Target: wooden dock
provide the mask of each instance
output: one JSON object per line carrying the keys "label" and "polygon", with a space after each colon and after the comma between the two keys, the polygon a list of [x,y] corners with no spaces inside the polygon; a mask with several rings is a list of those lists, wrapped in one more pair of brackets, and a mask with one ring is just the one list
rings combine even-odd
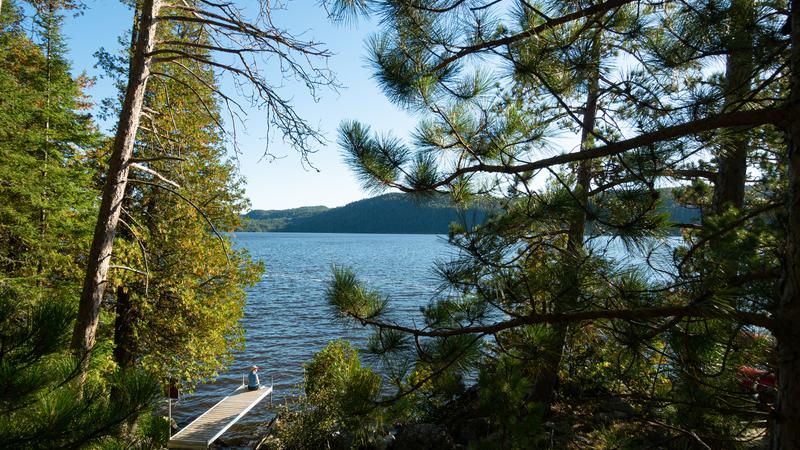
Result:
{"label": "wooden dock", "polygon": [[187,449],[206,449],[227,430],[257,404],[272,392],[272,387],[265,387],[255,391],[248,391],[243,384],[231,394],[223,399],[169,439],[168,448]]}

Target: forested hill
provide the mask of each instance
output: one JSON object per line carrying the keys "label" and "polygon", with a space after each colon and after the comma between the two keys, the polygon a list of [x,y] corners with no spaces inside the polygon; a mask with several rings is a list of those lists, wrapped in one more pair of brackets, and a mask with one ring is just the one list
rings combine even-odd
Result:
{"label": "forested hill", "polygon": [[[421,201],[404,194],[392,193],[354,202],[341,207],[329,208],[322,206],[314,206],[283,210],[253,210],[246,214],[242,231],[317,232],[346,233],[447,234],[451,222],[461,222],[466,219],[468,226],[485,220],[487,209],[476,208],[461,213],[444,197]],[[674,205],[667,189],[662,192],[664,207],[670,211],[672,222],[685,223],[693,222],[699,214],[694,210]]]}
{"label": "forested hill", "polygon": [[300,220],[331,210],[327,207],[323,206],[310,206],[284,210],[252,210],[244,216],[244,225],[247,231],[282,231],[294,221]]}
{"label": "forested hill", "polygon": [[245,215],[245,231],[318,232],[343,233],[387,233],[410,234],[443,234],[448,232],[450,222],[461,222],[463,217],[469,225],[482,221],[487,211],[480,209],[473,209],[460,213],[446,198],[437,198],[426,200],[420,200],[404,194],[391,193],[354,202],[344,206],[330,209],[323,206],[308,207],[278,211],[253,210]]}

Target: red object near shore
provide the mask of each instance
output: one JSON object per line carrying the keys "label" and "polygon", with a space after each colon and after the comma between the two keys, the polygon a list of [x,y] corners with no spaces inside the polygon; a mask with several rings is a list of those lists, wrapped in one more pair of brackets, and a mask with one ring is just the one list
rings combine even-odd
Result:
{"label": "red object near shore", "polygon": [[739,381],[741,386],[746,389],[754,391],[758,391],[766,388],[775,389],[777,380],[775,374],[767,370],[760,369],[750,366],[740,366],[739,371],[740,378]]}

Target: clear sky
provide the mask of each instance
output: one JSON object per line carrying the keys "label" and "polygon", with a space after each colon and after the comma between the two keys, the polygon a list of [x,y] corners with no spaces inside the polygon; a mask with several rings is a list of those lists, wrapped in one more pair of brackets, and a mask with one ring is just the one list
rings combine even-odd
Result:
{"label": "clear sky", "polygon": [[[341,152],[335,141],[338,124],[345,119],[356,119],[368,124],[376,131],[389,132],[404,138],[417,122],[412,117],[393,105],[385,98],[371,78],[371,71],[365,59],[365,39],[375,31],[375,25],[363,20],[355,25],[335,25],[328,22],[324,9],[314,0],[287,1],[286,10],[274,12],[275,25],[322,43],[335,54],[328,63],[344,87],[338,92],[320,91],[321,100],[316,104],[301,86],[289,84],[279,92],[292,99],[297,111],[312,124],[319,126],[330,141],[309,158],[318,171],[303,167],[296,152],[283,143],[279,135],[273,136],[270,142],[270,152],[283,157],[270,162],[262,158],[267,141],[264,112],[253,109],[248,112],[246,133],[239,130],[239,144],[242,154],[239,158],[240,169],[247,181],[247,194],[254,209],[283,209],[310,205],[340,206],[368,196],[344,164]],[[90,93],[96,105],[104,98],[115,95],[112,81],[100,78],[100,70],[95,68],[94,52],[103,47],[110,51],[119,48],[118,37],[129,30],[133,12],[116,0],[86,0],[87,8],[82,16],[66,18],[65,31],[74,73],[86,72],[99,78]],[[256,2],[242,1],[243,5]],[[108,123],[102,126],[107,131]]]}

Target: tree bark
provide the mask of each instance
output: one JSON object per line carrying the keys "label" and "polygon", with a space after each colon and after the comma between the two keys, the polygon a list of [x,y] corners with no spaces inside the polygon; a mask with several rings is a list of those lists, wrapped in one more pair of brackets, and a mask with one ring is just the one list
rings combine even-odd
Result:
{"label": "tree bark", "polygon": [[[573,257],[573,273],[567,283],[571,286],[571,290],[565,294],[564,299],[554,306],[554,313],[562,312],[573,309],[580,297],[579,271],[583,252],[585,228],[591,179],[591,160],[581,160],[578,164],[574,191],[576,211],[569,225],[567,249],[567,253]],[[543,357],[536,363],[541,365],[533,389],[534,399],[547,405],[552,402],[558,382],[558,372],[561,364],[569,326],[567,322],[553,324],[545,346]],[[584,116],[582,120],[581,147],[582,152],[593,147],[597,108],[599,93],[601,31],[598,30],[592,44],[592,61],[594,66],[587,83],[587,96]]]}
{"label": "tree bark", "polygon": [[95,341],[101,303],[104,295],[112,251],[128,177],[129,167],[141,115],[145,91],[150,70],[150,54],[155,46],[156,23],[155,19],[160,8],[160,0],[144,0],[138,18],[138,35],[127,87],[110,159],[106,183],[104,187],[81,296],[78,314],[72,339],[73,352],[84,362],[84,367]]}
{"label": "tree bark", "polygon": [[800,448],[800,112],[797,107],[800,103],[800,0],[792,0],[790,13],[791,33],[790,61],[791,73],[791,90],[789,102],[794,108],[787,131],[788,151],[788,194],[787,205],[788,211],[786,252],[783,267],[782,296],[775,312],[775,316],[779,324],[776,334],[778,362],[778,396],[776,404],[776,418],[772,440],[772,450],[792,450]]}
{"label": "tree bark", "polygon": [[[742,109],[742,102],[751,90],[751,80],[753,76],[753,35],[755,7],[752,0],[732,0],[729,15],[731,21],[726,61],[725,98],[724,112]],[[722,138],[722,147],[718,156],[718,172],[712,207],[713,214],[721,214],[727,207],[743,208],[746,179],[747,157],[749,145],[748,127],[735,127],[727,130],[721,130]]]}
{"label": "tree bark", "polygon": [[[132,368],[134,363],[136,342],[134,325],[137,318],[138,310],[135,305],[131,300],[130,291],[123,286],[118,286],[116,293],[116,306],[115,304],[116,316],[114,326],[114,342],[113,357],[118,367],[118,370],[123,373]],[[125,397],[124,391],[114,384],[110,391],[110,397],[111,401],[124,401]],[[130,423],[123,426],[128,427]]]}
{"label": "tree bark", "polygon": [[[680,369],[677,374],[676,392],[692,401],[679,404],[677,416],[682,426],[690,431],[702,430],[705,425],[704,411],[713,397],[704,381],[704,363],[709,357],[700,350],[702,341],[713,339],[704,323],[688,318],[681,327],[675,330],[673,337]],[[728,26],[726,50],[726,71],[723,85],[724,103],[721,114],[744,109],[742,103],[750,92],[753,73],[753,47],[754,9],[753,0],[731,0],[728,12]],[[744,205],[750,127],[743,126],[717,130],[719,148],[716,155],[718,169],[714,181],[715,185],[710,210],[705,212],[703,222],[725,212],[730,206],[741,211]],[[718,271],[722,267],[725,273],[736,274],[741,263],[738,258],[725,258],[716,264],[702,267],[711,272]],[[721,245],[712,240],[710,247],[712,253]],[[731,328],[730,333],[737,333]]]}
{"label": "tree bark", "polygon": [[124,370],[131,368],[134,359],[136,342],[135,341],[134,323],[137,317],[137,309],[135,305],[131,300],[130,291],[123,286],[118,286],[116,294],[116,306],[115,304],[116,315],[114,327],[114,359],[120,369]]}
{"label": "tree bark", "polygon": [[[39,221],[40,244],[44,242],[47,230],[47,211],[44,205],[48,205],[48,192],[46,180],[48,176],[48,164],[51,139],[51,131],[52,95],[51,83],[52,81],[52,72],[53,28],[57,7],[52,0],[47,3],[46,36],[45,56],[46,62],[46,70],[45,133],[45,137],[44,146],[42,154],[42,171],[41,176],[43,188],[41,194],[41,203]],[[42,276],[44,272],[44,258],[39,257],[36,272],[36,284],[38,288],[44,286],[44,281]]]}

